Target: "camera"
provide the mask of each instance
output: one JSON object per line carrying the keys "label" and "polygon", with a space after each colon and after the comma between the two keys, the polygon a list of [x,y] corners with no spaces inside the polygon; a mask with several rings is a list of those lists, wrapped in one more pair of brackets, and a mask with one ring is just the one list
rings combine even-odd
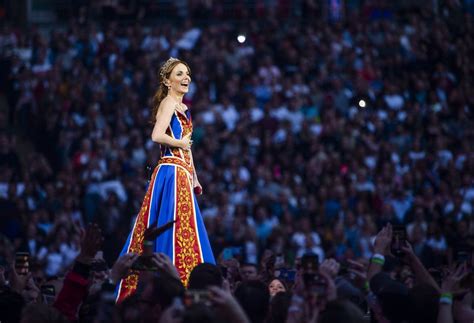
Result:
{"label": "camera", "polygon": [[210,299],[210,292],[207,290],[186,290],[184,298],[184,302],[185,306],[190,306],[194,304],[202,304],[208,306],[212,305],[211,304]]}
{"label": "camera", "polygon": [[131,266],[131,269],[141,271],[158,271],[158,266],[154,263],[151,255],[149,256],[140,255]]}

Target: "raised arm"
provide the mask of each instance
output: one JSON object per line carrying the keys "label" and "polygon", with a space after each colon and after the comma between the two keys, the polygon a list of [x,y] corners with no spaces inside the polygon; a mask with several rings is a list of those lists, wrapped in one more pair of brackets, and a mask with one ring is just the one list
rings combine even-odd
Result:
{"label": "raised arm", "polygon": [[370,262],[367,273],[367,278],[369,282],[377,273],[381,272],[385,261],[384,257],[388,254],[390,245],[392,238],[392,228],[389,222],[377,235],[375,239],[374,246],[374,254]]}
{"label": "raised arm", "polygon": [[175,147],[185,149],[189,149],[189,136],[182,139],[176,139],[166,134],[166,130],[170,122],[175,109],[174,104],[171,100],[164,99],[161,103],[156,116],[156,120],[151,137],[154,142],[171,147]]}
{"label": "raised arm", "polygon": [[416,255],[413,250],[411,245],[406,241],[404,246],[402,246],[402,249],[405,254],[410,266],[414,273],[417,281],[429,284],[439,291],[440,288],[434,279],[431,275],[426,269],[420,260]]}

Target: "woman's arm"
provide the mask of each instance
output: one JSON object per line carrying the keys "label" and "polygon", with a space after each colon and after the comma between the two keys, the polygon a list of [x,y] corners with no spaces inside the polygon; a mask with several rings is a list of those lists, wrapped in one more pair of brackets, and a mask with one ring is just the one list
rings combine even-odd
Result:
{"label": "woman's arm", "polygon": [[190,153],[192,166],[193,168],[193,186],[196,195],[201,195],[202,193],[202,187],[200,183],[199,182],[195,165],[193,160],[193,156],[191,148],[189,151]]}
{"label": "woman's arm", "polygon": [[193,169],[193,180],[196,181],[197,181],[197,173],[193,158],[192,150],[190,149],[189,151],[191,160],[191,164]]}
{"label": "woman's arm", "polygon": [[173,138],[165,133],[175,109],[173,103],[168,100],[163,100],[158,110],[155,123],[151,137],[153,141],[163,145],[185,149],[188,147],[185,141]]}
{"label": "woman's arm", "polygon": [[440,323],[450,323],[454,322],[452,307],[453,303],[453,292],[459,288],[459,282],[467,276],[470,272],[465,264],[459,266],[454,270],[445,278],[443,280],[441,284],[441,295],[439,301],[438,315],[437,322]]}

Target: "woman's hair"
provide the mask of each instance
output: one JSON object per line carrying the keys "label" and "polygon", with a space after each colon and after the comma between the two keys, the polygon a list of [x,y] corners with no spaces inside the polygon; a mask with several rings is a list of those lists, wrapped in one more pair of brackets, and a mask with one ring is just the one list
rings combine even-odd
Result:
{"label": "woman's hair", "polygon": [[161,67],[159,71],[159,84],[158,89],[154,95],[152,103],[153,107],[152,110],[151,123],[155,123],[156,119],[156,115],[160,104],[163,99],[167,96],[168,92],[168,88],[165,84],[165,79],[169,79],[169,78],[174,67],[181,63],[185,65],[191,74],[190,66],[185,62],[181,60],[176,58],[170,57]]}

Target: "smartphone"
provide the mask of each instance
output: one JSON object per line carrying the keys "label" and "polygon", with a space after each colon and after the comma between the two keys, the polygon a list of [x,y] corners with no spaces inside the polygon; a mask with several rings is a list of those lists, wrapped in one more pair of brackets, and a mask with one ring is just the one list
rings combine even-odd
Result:
{"label": "smartphone", "polygon": [[228,260],[233,258],[240,257],[242,253],[242,247],[228,247],[223,249],[222,256],[223,260]]}
{"label": "smartphone", "polygon": [[17,252],[15,256],[15,269],[18,275],[24,275],[28,274],[29,270],[29,262],[30,256],[28,252]]}
{"label": "smartphone", "polygon": [[305,288],[306,288],[313,293],[317,294],[318,295],[325,295],[327,291],[327,282],[325,278],[321,275],[317,273],[303,273],[303,279]]}
{"label": "smartphone", "polygon": [[314,254],[306,254],[302,256],[301,263],[301,267],[304,273],[316,273],[319,267],[319,259],[318,255]]}
{"label": "smartphone", "polygon": [[287,282],[294,283],[296,275],[296,270],[284,268],[282,268],[278,270],[279,274],[277,277]]}
{"label": "smartphone", "polygon": [[190,306],[194,304],[201,304],[209,306],[211,305],[210,298],[210,292],[207,290],[186,290],[184,298],[184,302],[185,306]]}
{"label": "smartphone", "polygon": [[344,276],[349,274],[350,264],[348,261],[344,260],[345,261],[340,262],[339,274],[340,276]]}
{"label": "smartphone", "polygon": [[219,265],[219,268],[221,272],[223,278],[226,279],[227,279],[228,272],[228,268],[225,266]]}
{"label": "smartphone", "polygon": [[131,269],[141,271],[158,271],[158,269],[157,265],[153,262],[152,257],[153,256],[148,256],[140,255],[131,266]]}
{"label": "smartphone", "polygon": [[403,254],[402,247],[406,244],[407,238],[406,230],[405,226],[401,225],[394,225],[392,231],[391,251],[393,255],[397,257],[401,257]]}
{"label": "smartphone", "polygon": [[91,271],[98,272],[105,271],[109,268],[108,267],[106,263],[107,262],[100,260],[102,261],[96,261],[91,264]]}
{"label": "smartphone", "polygon": [[41,286],[41,293],[45,302],[45,303],[49,305],[54,303],[56,295],[55,290],[55,286],[53,285],[46,284]]}

